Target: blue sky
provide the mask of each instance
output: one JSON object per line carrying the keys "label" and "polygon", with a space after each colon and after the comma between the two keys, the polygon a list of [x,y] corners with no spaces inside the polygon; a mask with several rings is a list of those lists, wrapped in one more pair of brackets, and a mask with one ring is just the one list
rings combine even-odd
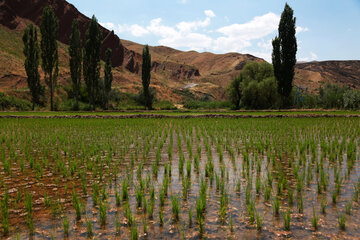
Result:
{"label": "blue sky", "polygon": [[[102,25],[115,31],[120,38],[154,46],[163,45],[182,50],[195,50],[201,52],[207,51],[217,53],[235,52],[252,54],[270,61],[272,48],[271,39],[275,37],[280,16],[286,1],[278,0],[145,0],[68,0],[83,13],[90,17],[94,14]],[[360,0],[291,0],[287,3],[294,9],[294,14],[297,19],[298,61],[329,60],[347,60],[360,59]]]}

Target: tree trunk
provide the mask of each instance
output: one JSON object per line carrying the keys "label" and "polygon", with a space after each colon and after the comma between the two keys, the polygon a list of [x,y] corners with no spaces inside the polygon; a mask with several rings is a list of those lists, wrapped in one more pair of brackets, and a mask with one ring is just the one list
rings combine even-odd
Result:
{"label": "tree trunk", "polygon": [[50,95],[51,99],[51,111],[55,110],[53,108],[53,85],[51,73],[49,79],[50,83],[50,93],[51,97]]}
{"label": "tree trunk", "polygon": [[79,97],[79,91],[77,88],[76,95],[76,101],[75,110],[79,110],[79,105],[78,101]]}

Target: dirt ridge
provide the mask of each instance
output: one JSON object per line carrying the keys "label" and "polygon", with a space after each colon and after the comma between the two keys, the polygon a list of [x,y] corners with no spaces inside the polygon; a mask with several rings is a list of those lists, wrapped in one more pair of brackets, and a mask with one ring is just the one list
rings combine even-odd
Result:
{"label": "dirt ridge", "polygon": [[346,115],[336,114],[295,114],[291,115],[287,114],[279,114],[257,115],[249,115],[227,114],[209,114],[187,115],[175,115],[153,114],[133,114],[129,115],[63,115],[43,116],[29,115],[25,116],[15,115],[6,115],[0,116],[0,119],[184,119],[207,118],[226,118],[230,119],[253,118],[360,118],[360,114],[350,114]]}

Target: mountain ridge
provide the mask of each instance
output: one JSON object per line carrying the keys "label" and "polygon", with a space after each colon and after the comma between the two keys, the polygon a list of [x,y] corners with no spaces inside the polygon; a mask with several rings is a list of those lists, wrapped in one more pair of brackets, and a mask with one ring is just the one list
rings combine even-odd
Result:
{"label": "mountain ridge", "polygon": [[[152,86],[156,89],[158,98],[175,102],[182,102],[189,94],[198,99],[207,98],[215,100],[224,100],[226,96],[226,87],[236,75],[238,75],[247,62],[252,61],[261,62],[265,60],[248,54],[233,53],[217,54],[209,52],[182,51],[165,46],[150,46],[152,57]],[[39,25],[43,8],[48,5],[52,6],[59,20],[59,38],[60,70],[59,83],[65,85],[70,83],[70,76],[69,72],[67,46],[71,32],[71,24],[74,18],[78,19],[83,39],[90,19],[77,10],[75,6],[64,0],[0,0],[0,24],[2,37],[0,41],[0,90],[14,94],[20,94],[18,90],[26,88],[26,76],[23,65],[21,34],[28,23],[32,22],[36,25]],[[114,51],[112,61],[114,68],[114,87],[124,92],[137,93],[141,87],[141,56],[143,45],[119,38],[114,32],[100,26],[103,33],[103,53],[108,47]],[[353,61],[333,61],[298,63],[295,72],[295,85],[314,91],[322,84],[327,82],[343,84],[358,89],[360,85],[360,61]],[[15,43],[16,47],[10,45]]]}

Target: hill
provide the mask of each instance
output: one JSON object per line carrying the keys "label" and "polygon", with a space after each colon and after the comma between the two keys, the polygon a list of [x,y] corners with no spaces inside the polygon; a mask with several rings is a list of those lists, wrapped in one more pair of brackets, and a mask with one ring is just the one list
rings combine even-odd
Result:
{"label": "hill", "polygon": [[[156,88],[158,98],[162,100],[168,100],[178,103],[188,99],[205,99],[222,100],[226,98],[225,89],[233,77],[239,74],[244,65],[250,61],[265,61],[252,55],[235,53],[215,54],[206,52],[200,53],[193,51],[184,52],[163,46],[149,47],[152,55],[152,86]],[[68,47],[72,22],[74,18],[78,19],[82,36],[84,36],[90,19],[78,11],[75,7],[64,0],[0,0],[0,91],[15,95],[24,97],[28,96],[26,81],[26,76],[23,65],[24,59],[22,52],[23,45],[21,39],[23,30],[29,22],[39,25],[43,8],[48,5],[52,6],[59,20],[59,45],[60,65],[59,86],[70,84]],[[120,39],[114,32],[101,27],[103,35],[103,51],[110,47],[113,51],[112,61],[114,68],[114,87],[123,92],[137,93],[141,87],[141,54],[143,46],[133,42]],[[360,61],[329,61],[327,62],[315,62],[298,64],[296,68],[295,84],[302,87],[307,88],[311,91],[315,91],[322,83],[329,82],[345,84],[358,89],[360,85]],[[58,95],[63,94],[60,88]]]}

